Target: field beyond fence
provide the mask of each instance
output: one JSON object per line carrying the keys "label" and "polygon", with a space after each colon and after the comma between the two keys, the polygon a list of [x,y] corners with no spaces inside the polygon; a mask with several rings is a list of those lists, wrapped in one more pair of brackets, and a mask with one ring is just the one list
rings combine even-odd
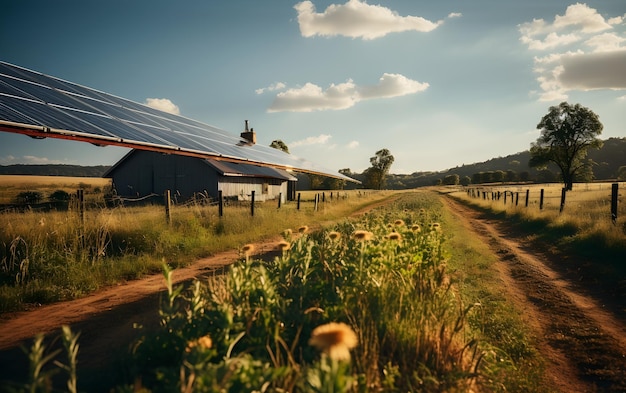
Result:
{"label": "field beyond fence", "polygon": [[448,190],[452,196],[494,212],[519,217],[523,220],[533,220],[562,228],[571,235],[604,239],[605,244],[623,244],[626,239],[626,208],[624,194],[626,190],[626,183],[576,183],[570,191],[564,192],[562,184],[478,185]]}

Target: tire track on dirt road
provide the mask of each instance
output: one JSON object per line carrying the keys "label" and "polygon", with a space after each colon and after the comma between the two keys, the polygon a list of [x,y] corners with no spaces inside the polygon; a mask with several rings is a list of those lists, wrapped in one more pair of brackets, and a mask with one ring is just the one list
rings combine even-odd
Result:
{"label": "tire track on dirt road", "polygon": [[525,319],[536,333],[540,351],[547,362],[547,375],[558,389],[564,392],[626,392],[626,325],[595,300],[577,290],[574,285],[549,266],[549,256],[540,251],[525,237],[515,235],[505,221],[490,219],[484,214],[448,197],[441,200],[451,213],[488,245],[498,257],[499,261],[496,266],[504,283],[510,298],[519,310],[523,310]]}

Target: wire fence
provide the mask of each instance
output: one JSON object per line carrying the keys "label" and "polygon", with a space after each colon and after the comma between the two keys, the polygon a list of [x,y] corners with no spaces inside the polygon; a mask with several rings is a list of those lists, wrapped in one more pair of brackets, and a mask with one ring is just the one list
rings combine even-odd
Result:
{"label": "wire fence", "polygon": [[624,196],[619,192],[626,186],[624,182],[619,183],[584,183],[574,184],[572,190],[568,191],[559,184],[525,185],[479,185],[466,187],[465,191],[469,198],[488,201],[492,204],[498,203],[509,207],[535,209],[547,212],[552,212],[556,211],[560,214],[564,212],[587,214],[591,212],[598,212],[600,216],[610,218],[615,225],[619,217],[624,217],[626,213],[624,203]]}

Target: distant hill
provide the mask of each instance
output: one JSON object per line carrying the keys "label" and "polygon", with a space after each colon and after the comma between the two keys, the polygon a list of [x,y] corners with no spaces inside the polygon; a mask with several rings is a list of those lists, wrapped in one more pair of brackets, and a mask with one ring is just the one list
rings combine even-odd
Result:
{"label": "distant hill", "polygon": [[[530,155],[529,150],[515,154],[491,159],[483,162],[466,165],[436,172],[416,172],[409,174],[390,174],[387,179],[387,189],[402,189],[433,185],[450,175],[457,175],[461,178],[465,177],[474,178],[480,174],[500,172],[504,172],[504,176],[513,177],[517,180],[540,182],[557,182],[560,171],[554,166],[549,166],[548,170],[540,171],[528,166]],[[598,150],[589,150],[588,158],[593,160],[597,164],[592,168],[594,180],[611,180],[616,178],[618,169],[622,166],[626,166],[626,138],[610,138],[605,140],[602,148]],[[0,167],[0,174],[87,177],[101,177],[111,166],[47,165],[9,165]],[[364,178],[363,173],[349,173],[348,175],[363,182]],[[348,184],[349,188],[356,185]]]}
{"label": "distant hill", "polygon": [[[523,180],[539,182],[549,182],[558,181],[559,169],[553,165],[548,166],[548,170],[540,171],[529,167],[530,151],[526,151],[515,154],[491,159],[483,162],[465,165],[438,172],[415,172],[411,174],[404,175],[390,174],[387,180],[387,188],[394,189],[410,188],[433,185],[447,176],[457,174],[461,179],[465,176],[472,178],[477,174],[501,171]],[[626,166],[626,138],[610,138],[605,140],[602,148],[597,150],[590,149],[587,156],[597,164],[592,167],[594,180],[609,180],[616,179],[618,170],[622,166]]]}
{"label": "distant hill", "polygon": [[111,166],[90,166],[68,165],[53,164],[47,165],[40,165],[18,164],[14,165],[0,166],[0,175],[28,175],[51,176],[87,177],[101,177]]}

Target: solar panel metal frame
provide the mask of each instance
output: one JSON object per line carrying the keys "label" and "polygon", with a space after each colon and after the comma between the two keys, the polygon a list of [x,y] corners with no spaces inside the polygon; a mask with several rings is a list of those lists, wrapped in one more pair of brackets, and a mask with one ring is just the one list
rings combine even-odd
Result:
{"label": "solar panel metal frame", "polygon": [[334,172],[303,159],[271,147],[254,144],[238,136],[234,136],[216,127],[187,118],[158,110],[139,103],[0,61],[0,131],[22,134],[38,139],[47,137],[85,142],[101,146],[111,145],[137,149],[264,166],[331,177],[358,183],[360,182],[342,174]]}

